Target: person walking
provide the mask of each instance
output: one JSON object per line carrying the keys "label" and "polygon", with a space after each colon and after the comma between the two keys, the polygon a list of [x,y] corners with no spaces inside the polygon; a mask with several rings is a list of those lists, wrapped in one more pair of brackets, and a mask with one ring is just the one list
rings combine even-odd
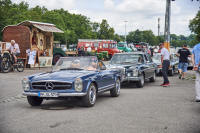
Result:
{"label": "person walking", "polygon": [[160,85],[166,87],[170,85],[168,78],[168,72],[170,64],[169,58],[170,60],[170,54],[168,50],[164,47],[164,43],[161,43],[159,46],[161,50],[161,58],[162,68],[162,72],[163,80],[164,80],[163,84]]}
{"label": "person walking", "polygon": [[196,102],[200,102],[200,43],[196,45],[195,45],[192,52],[192,56],[193,70],[197,71],[196,72],[195,88],[196,92]]}
{"label": "person walking", "polygon": [[179,49],[176,55],[179,57],[178,72],[179,70],[179,79],[185,79],[185,74],[187,71],[188,65],[189,65],[188,61],[188,57],[191,56],[191,52],[188,50],[187,45],[184,44],[182,48],[183,49]]}

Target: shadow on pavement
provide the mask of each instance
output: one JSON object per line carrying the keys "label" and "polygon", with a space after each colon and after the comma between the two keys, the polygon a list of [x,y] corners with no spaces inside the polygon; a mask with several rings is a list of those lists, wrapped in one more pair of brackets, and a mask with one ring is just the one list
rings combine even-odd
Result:
{"label": "shadow on pavement", "polygon": [[[35,109],[52,110],[70,110],[72,109],[81,107],[82,108],[91,108],[89,107],[85,107],[82,105],[81,98],[68,98],[70,99],[60,100],[44,100],[42,104],[40,106],[32,107],[34,106],[30,107],[27,108]],[[110,96],[110,93],[100,93],[102,94],[98,94],[96,102],[94,106],[98,106],[97,104],[102,102],[106,102],[105,101],[113,98],[115,98]]]}

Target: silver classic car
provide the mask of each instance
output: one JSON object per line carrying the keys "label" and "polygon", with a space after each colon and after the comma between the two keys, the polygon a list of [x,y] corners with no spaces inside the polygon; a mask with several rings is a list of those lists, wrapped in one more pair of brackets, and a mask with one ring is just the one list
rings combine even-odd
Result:
{"label": "silver classic car", "polygon": [[[175,55],[174,53],[170,55],[170,66],[168,72],[169,76],[172,76],[176,73],[178,73],[178,66],[179,60],[177,56],[176,57],[176,53]],[[160,53],[156,53],[156,55],[155,53],[152,59],[153,61],[157,66],[157,73],[156,71],[157,75],[161,75],[162,73],[161,57],[161,54]]]}

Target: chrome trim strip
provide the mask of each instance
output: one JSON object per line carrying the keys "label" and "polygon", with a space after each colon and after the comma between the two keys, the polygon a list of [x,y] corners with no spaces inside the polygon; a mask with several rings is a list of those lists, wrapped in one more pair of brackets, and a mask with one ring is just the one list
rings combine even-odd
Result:
{"label": "chrome trim strip", "polygon": [[[54,85],[54,87],[69,87],[73,85],[71,85]],[[33,85],[31,86],[38,87],[46,87],[46,85]]]}
{"label": "chrome trim strip", "polygon": [[34,81],[30,83],[32,84],[32,83],[45,82],[55,82],[68,83],[72,84],[72,82],[63,81],[55,80],[42,80],[38,81]]}
{"label": "chrome trim strip", "polygon": [[122,82],[127,81],[140,81],[140,78],[138,77],[127,77],[125,78],[124,78]]}
{"label": "chrome trim strip", "polygon": [[[103,92],[112,88],[116,85],[114,84],[109,85],[104,87],[102,87],[98,89],[98,92]],[[103,88],[103,89],[102,90],[102,88]]]}
{"label": "chrome trim strip", "polygon": [[[84,93],[80,92],[82,93],[58,93],[58,97],[72,96],[84,96],[88,93]],[[38,93],[36,92],[23,92],[23,95],[28,96],[38,96]]]}
{"label": "chrome trim strip", "polygon": [[38,87],[46,87],[46,85],[33,85],[31,86]]}
{"label": "chrome trim strip", "polygon": [[112,85],[103,86],[105,87],[101,87],[98,89],[102,89],[112,86],[116,85],[114,84],[110,84]]}

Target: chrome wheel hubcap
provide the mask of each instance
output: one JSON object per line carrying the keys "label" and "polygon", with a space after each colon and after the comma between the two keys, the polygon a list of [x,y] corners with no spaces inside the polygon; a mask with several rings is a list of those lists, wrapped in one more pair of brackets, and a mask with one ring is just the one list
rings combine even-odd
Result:
{"label": "chrome wheel hubcap", "polygon": [[116,83],[116,89],[118,95],[120,92],[120,81],[118,79]]}
{"label": "chrome wheel hubcap", "polygon": [[90,89],[89,95],[89,99],[91,104],[94,104],[96,100],[96,90],[94,86],[93,85]]}

